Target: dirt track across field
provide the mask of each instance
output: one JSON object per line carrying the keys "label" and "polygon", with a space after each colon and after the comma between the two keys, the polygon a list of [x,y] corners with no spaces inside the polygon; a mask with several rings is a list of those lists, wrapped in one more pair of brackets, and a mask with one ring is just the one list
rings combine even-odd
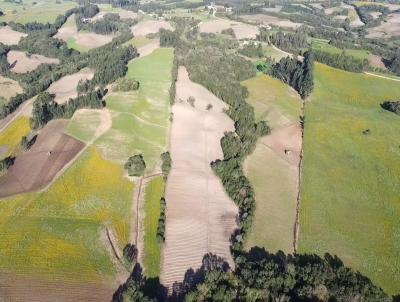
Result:
{"label": "dirt track across field", "polygon": [[28,35],[27,34],[15,31],[10,28],[12,27],[6,26],[0,28],[0,42],[6,45],[17,45],[22,37],[26,37]]}
{"label": "dirt track across field", "polygon": [[[210,162],[223,157],[220,145],[220,140],[225,131],[234,131],[233,123],[223,111],[226,105],[202,86],[191,82],[185,68],[180,66],[176,91],[176,102],[172,109],[174,117],[171,130],[171,147],[172,169],[169,175],[166,187],[166,199],[167,203],[166,218],[166,240],[163,250],[161,279],[163,284],[171,289],[172,283],[183,281],[185,272],[189,269],[197,270],[201,265],[202,259],[205,254],[211,252],[223,257],[232,266],[233,262],[230,253],[230,235],[236,227],[237,208],[231,199],[227,196],[221,183],[210,167]],[[193,107],[185,101],[191,96],[196,99]],[[208,112],[206,108],[209,103],[213,106]]]}
{"label": "dirt track across field", "polygon": [[4,176],[0,177],[0,198],[9,196],[20,193],[39,190],[45,187],[65,165],[72,160],[75,156],[85,145],[81,142],[65,134],[64,130],[68,121],[62,120],[55,120],[48,123],[40,132],[35,143],[30,150],[23,153],[16,158],[15,162]]}
{"label": "dirt track across field", "polygon": [[50,58],[40,55],[34,54],[28,57],[25,52],[12,50],[7,53],[7,59],[8,63],[12,65],[11,71],[18,73],[25,73],[33,70],[37,68],[41,64],[47,63],[48,64],[58,64],[59,60],[54,58]]}

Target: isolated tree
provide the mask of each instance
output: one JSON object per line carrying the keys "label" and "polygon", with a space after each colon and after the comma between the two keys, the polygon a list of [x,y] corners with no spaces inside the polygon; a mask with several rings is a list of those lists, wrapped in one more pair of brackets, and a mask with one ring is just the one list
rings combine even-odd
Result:
{"label": "isolated tree", "polygon": [[171,157],[169,152],[165,152],[163,153],[162,153],[160,157],[161,157],[162,163],[161,168],[163,175],[164,173],[164,178],[168,178],[167,177],[169,173],[171,168],[171,164],[172,162]]}
{"label": "isolated tree", "polygon": [[29,142],[26,136],[22,136],[20,143],[21,148],[25,151],[27,150],[29,146]]}
{"label": "isolated tree", "polygon": [[126,261],[131,264],[136,263],[138,251],[135,245],[129,243],[124,247],[123,252],[123,256]]}
{"label": "isolated tree", "polygon": [[125,168],[128,172],[129,176],[142,176],[146,167],[146,165],[142,155],[140,153],[139,155],[135,155],[129,158],[127,162],[126,162],[124,166]]}
{"label": "isolated tree", "polygon": [[189,103],[192,107],[196,107],[194,106],[195,102],[195,98],[192,96],[191,96],[187,99],[187,103]]}

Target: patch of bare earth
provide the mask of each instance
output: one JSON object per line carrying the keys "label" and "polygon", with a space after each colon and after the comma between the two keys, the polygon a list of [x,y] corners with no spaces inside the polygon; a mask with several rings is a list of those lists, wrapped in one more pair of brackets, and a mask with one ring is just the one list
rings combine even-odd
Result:
{"label": "patch of bare earth", "polygon": [[41,64],[59,64],[59,60],[54,58],[49,58],[41,55],[33,54],[28,57],[25,52],[12,50],[7,53],[7,59],[8,63],[12,66],[11,71],[18,73],[25,73],[33,70],[37,68]]}
{"label": "patch of bare earth", "polygon": [[22,89],[17,81],[4,77],[0,75],[0,97],[2,97],[7,100],[16,95],[19,93],[22,93]]}
{"label": "patch of bare earth", "polygon": [[[213,172],[210,166],[210,162],[223,157],[220,145],[220,140],[225,131],[234,131],[233,123],[222,110],[227,107],[224,103],[202,86],[191,82],[185,68],[180,67],[176,89],[176,102],[172,108],[174,118],[171,128],[171,147],[172,167],[166,186],[166,199],[167,203],[166,216],[166,240],[163,250],[161,280],[170,290],[173,283],[183,281],[185,273],[190,269],[197,270],[201,265],[203,256],[207,253],[214,253],[222,257],[232,266],[233,262],[230,253],[229,243],[230,235],[236,227],[237,208],[231,199],[227,196],[219,179]],[[196,100],[193,107],[186,101],[192,95]],[[208,104],[212,104],[212,109],[206,110]]]}
{"label": "patch of bare earth", "polygon": [[252,15],[244,15],[240,17],[248,21],[258,23],[256,24],[272,25],[289,28],[296,28],[301,26],[303,24],[299,23],[295,23],[290,21],[291,20],[282,19],[277,17],[264,14],[256,14]]}
{"label": "patch of bare earth", "polygon": [[74,38],[77,44],[84,47],[89,48],[96,48],[104,45],[112,41],[112,40],[115,35],[103,35],[90,32],[78,32],[75,26],[69,27],[62,27],[57,33],[54,37],[62,40],[66,42],[71,38]]}
{"label": "patch of bare earth", "polygon": [[386,67],[384,63],[383,62],[381,57],[376,55],[370,54],[368,58],[370,65],[373,67],[384,69],[386,69]]}
{"label": "patch of bare earth", "polygon": [[125,11],[122,11],[118,13],[121,19],[135,19],[137,17],[137,13],[133,12],[134,11],[129,11],[123,10]]}
{"label": "patch of bare earth", "polygon": [[0,42],[7,45],[17,45],[22,37],[26,37],[28,35],[27,34],[12,30],[11,27],[8,26],[4,26],[0,28]]}
{"label": "patch of bare earth", "polygon": [[371,38],[385,38],[396,37],[400,36],[400,12],[396,12],[398,13],[394,13],[390,14],[387,18],[387,21],[383,22],[378,26],[368,29],[368,33],[366,37]]}
{"label": "patch of bare earth", "polygon": [[162,28],[170,30],[174,30],[170,23],[164,20],[146,20],[140,22],[132,27],[131,30],[134,36],[145,36],[148,34],[152,34],[156,33]]}
{"label": "patch of bare earth", "polygon": [[71,98],[76,98],[78,94],[77,91],[77,87],[80,80],[92,79],[94,72],[89,69],[83,69],[77,73],[70,75],[65,76],[50,85],[48,92],[55,95],[55,101],[60,104],[61,104],[67,101]]}
{"label": "patch of bare earth", "polygon": [[159,39],[157,39],[143,46],[140,47],[139,46],[137,50],[140,56],[141,57],[142,57],[146,56],[150,54],[156,49],[160,47]]}
{"label": "patch of bare earth", "polygon": [[115,289],[113,284],[88,282],[81,282],[75,281],[71,277],[70,280],[51,278],[46,278],[42,276],[32,276],[2,272],[0,275],[0,301],[19,301],[42,302],[74,302],[78,301],[93,302],[110,302]]}
{"label": "patch of bare earth", "polygon": [[254,39],[259,32],[258,28],[257,26],[229,20],[225,19],[216,19],[214,20],[200,23],[200,32],[211,33],[219,33],[225,29],[232,28],[234,31],[237,39]]}
{"label": "patch of bare earth", "polygon": [[20,193],[40,190],[48,185],[62,168],[66,165],[86,146],[81,142],[64,133],[67,121],[63,120],[53,120],[46,125],[40,132],[33,146],[27,151],[18,156],[13,164],[5,175],[0,178],[0,198],[9,196]]}

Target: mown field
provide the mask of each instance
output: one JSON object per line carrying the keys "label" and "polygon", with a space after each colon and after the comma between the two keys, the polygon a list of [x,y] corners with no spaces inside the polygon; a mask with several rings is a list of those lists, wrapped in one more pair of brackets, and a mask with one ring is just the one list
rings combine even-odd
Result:
{"label": "mown field", "polygon": [[[400,289],[400,206],[399,202],[400,190],[400,123],[399,116],[381,109],[380,103],[387,100],[400,98],[400,86],[395,81],[337,70],[317,63],[315,69],[315,90],[306,106],[306,118],[304,144],[304,154],[301,196],[301,216],[299,252],[323,254],[327,252],[338,255],[346,264],[366,275],[390,294],[398,293]],[[369,128],[369,135],[362,134]]]}
{"label": "mown field", "polygon": [[102,151],[105,157],[116,161],[120,163],[125,163],[127,158],[135,154],[143,154],[147,167],[147,172],[153,171],[160,160],[160,154],[165,150],[167,143],[167,131],[169,115],[169,89],[171,81],[171,71],[173,59],[173,50],[164,48],[155,50],[152,54],[141,58],[135,59],[128,65],[128,72],[126,77],[136,79],[140,82],[140,86],[139,90],[131,92],[114,92],[106,98],[107,106],[112,113],[112,128],[101,137],[96,143]]}
{"label": "mown field", "polygon": [[[297,176],[291,165],[263,143],[263,139],[260,139],[255,150],[248,158],[245,163],[245,171],[255,191],[256,201],[256,209],[252,228],[246,243],[247,248],[254,246],[264,247],[271,252],[282,250],[288,253],[292,252],[294,219],[297,189]],[[273,129],[294,123],[299,119],[301,102],[299,96],[288,86],[277,80],[265,75],[259,75],[242,83],[248,88],[250,94],[247,100],[255,109],[255,113],[258,120],[266,120]]]}
{"label": "mown field", "polygon": [[45,23],[53,23],[58,15],[62,14],[69,9],[77,6],[78,4],[73,1],[40,0],[38,1],[31,0],[27,0],[21,1],[21,4],[12,1],[0,0],[0,6],[5,15],[0,17],[0,21],[14,21],[20,23],[36,22]]}
{"label": "mown field", "polygon": [[20,117],[15,120],[6,128],[0,133],[0,159],[11,155],[15,155],[20,148],[20,143],[22,136],[27,135],[30,133],[29,119],[25,117]]}
{"label": "mown field", "polygon": [[143,227],[144,231],[144,246],[143,263],[145,271],[145,276],[150,278],[160,277],[160,251],[161,247],[157,239],[157,234],[158,220],[160,216],[160,200],[164,195],[164,181],[162,175],[153,179],[147,183],[145,191],[144,208],[144,223]]}
{"label": "mown field", "polygon": [[68,279],[93,281],[115,277],[115,269],[110,256],[104,234],[106,225],[115,234],[121,249],[128,242],[131,223],[130,211],[133,188],[133,184],[123,177],[123,168],[104,159],[95,148],[90,147],[47,191],[20,195],[16,197],[5,199],[0,202],[0,270],[5,271],[47,275],[61,277]]}

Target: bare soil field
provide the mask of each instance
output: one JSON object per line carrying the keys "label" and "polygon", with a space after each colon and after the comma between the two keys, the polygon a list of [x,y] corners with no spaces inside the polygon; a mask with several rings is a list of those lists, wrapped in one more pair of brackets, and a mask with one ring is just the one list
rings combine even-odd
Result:
{"label": "bare soil field", "polygon": [[169,22],[162,20],[147,20],[140,22],[132,27],[131,30],[134,36],[145,36],[148,34],[156,33],[162,28],[166,29],[173,30],[173,28]]}
{"label": "bare soil field", "polygon": [[376,55],[370,54],[368,58],[369,62],[372,67],[378,67],[376,68],[386,69],[386,67],[383,62],[381,57]]}
{"label": "bare soil field", "polygon": [[78,32],[75,26],[70,27],[63,27],[59,29],[57,33],[54,37],[62,40],[66,42],[71,38],[75,39],[76,44],[86,48],[94,48],[102,46],[108,43],[113,39],[114,35],[103,35],[90,32]]}
{"label": "bare soil field", "polygon": [[12,30],[9,26],[5,26],[0,28],[0,42],[7,45],[17,45],[22,37],[28,36],[27,35],[27,34],[19,32]]}
{"label": "bare soil field", "polygon": [[7,100],[19,93],[22,93],[22,89],[17,81],[1,76],[0,77],[0,97],[2,97]]}
{"label": "bare soil field", "polygon": [[25,73],[33,70],[37,68],[41,64],[59,64],[59,60],[55,58],[50,58],[40,55],[36,54],[32,54],[32,55],[28,57],[25,52],[12,50],[7,53],[7,59],[8,63],[12,66],[11,71],[18,73]]}
{"label": "bare soil field", "polygon": [[356,27],[363,26],[364,24],[360,19],[354,7],[350,5],[343,3],[341,3],[341,7],[347,9],[348,9],[349,13],[349,16],[348,16],[351,22],[350,24],[352,27]]}
{"label": "bare soil field", "polygon": [[213,33],[219,33],[225,29],[232,28],[234,31],[237,39],[255,39],[259,31],[257,26],[247,24],[229,20],[225,19],[213,19],[215,20],[200,23],[200,32]]}
{"label": "bare soil field", "polygon": [[39,190],[45,187],[55,176],[85,145],[85,144],[65,134],[64,130],[67,124],[66,120],[54,120],[47,124],[40,132],[34,145],[27,151],[18,156],[15,161],[6,174],[0,178],[0,198],[20,193]]}
{"label": "bare soil field", "polygon": [[122,11],[118,13],[121,19],[135,19],[137,17],[137,13],[136,13],[132,11],[122,10],[124,11]]}
{"label": "bare soil field", "polygon": [[244,15],[240,17],[248,21],[266,25],[273,25],[283,27],[292,28],[296,28],[302,25],[301,23],[295,23],[289,20],[283,19],[277,17],[261,14],[256,14],[252,15]]}
{"label": "bare soil field", "polygon": [[112,284],[100,283],[93,283],[73,281],[72,277],[70,281],[60,280],[52,278],[47,279],[42,276],[29,276],[2,272],[0,275],[0,293],[1,301],[20,301],[43,302],[74,302],[78,301],[93,302],[109,302],[115,289]]}
{"label": "bare soil field", "polygon": [[[205,254],[211,252],[222,257],[233,266],[229,245],[229,238],[236,225],[237,208],[233,202],[226,194],[220,181],[210,168],[210,162],[223,157],[220,145],[220,139],[226,131],[234,130],[233,123],[223,111],[226,105],[202,86],[191,82],[185,68],[180,66],[179,70],[176,94],[176,102],[172,109],[174,116],[171,131],[171,147],[172,167],[166,186],[166,199],[167,203],[166,218],[166,240],[163,250],[161,279],[163,284],[171,288],[172,283],[183,281],[185,272],[190,269],[197,270],[201,265],[202,259]],[[196,100],[193,107],[185,101],[192,95]],[[210,110],[205,109],[209,103],[213,106]]]}
{"label": "bare soil field", "polygon": [[371,38],[387,38],[400,36],[400,12],[396,13],[394,13],[389,15],[386,22],[383,22],[381,25],[371,28],[368,29],[368,33],[366,37]]}
{"label": "bare soil field", "polygon": [[160,47],[159,39],[156,39],[156,40],[142,46],[137,48],[138,52],[140,56],[141,57],[142,57],[146,56],[150,54],[156,49]]}
{"label": "bare soil field", "polygon": [[48,92],[56,95],[55,100],[57,103],[61,104],[69,100],[69,98],[76,98],[78,94],[77,93],[77,88],[78,84],[81,79],[87,79],[91,80],[94,74],[90,69],[85,68],[77,73],[70,75],[65,76],[50,85]]}

